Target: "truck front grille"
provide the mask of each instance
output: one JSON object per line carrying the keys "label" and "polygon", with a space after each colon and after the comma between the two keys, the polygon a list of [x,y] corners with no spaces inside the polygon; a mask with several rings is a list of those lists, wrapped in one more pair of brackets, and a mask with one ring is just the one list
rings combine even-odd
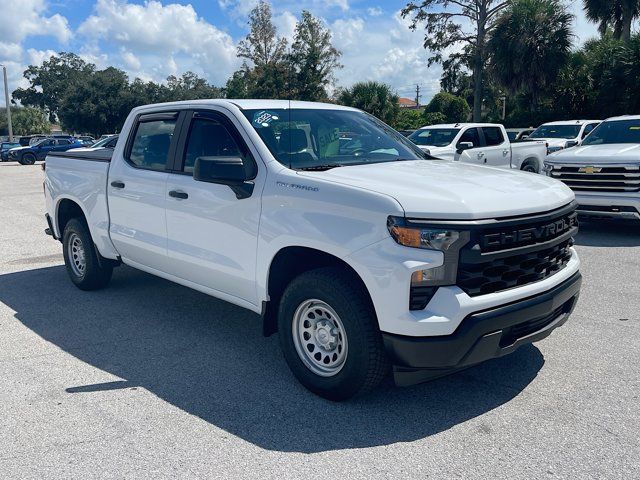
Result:
{"label": "truck front grille", "polygon": [[564,268],[570,260],[573,237],[577,232],[577,217],[574,204],[570,207],[562,209],[553,214],[514,220],[509,220],[475,228],[471,231],[471,240],[461,249],[457,274],[457,285],[470,296],[484,295],[517,287],[540,281],[551,276]]}
{"label": "truck front grille", "polygon": [[550,172],[551,177],[562,181],[574,191],[593,192],[636,192],[640,191],[640,167],[634,166],[589,166],[585,167],[573,166],[555,166]]}

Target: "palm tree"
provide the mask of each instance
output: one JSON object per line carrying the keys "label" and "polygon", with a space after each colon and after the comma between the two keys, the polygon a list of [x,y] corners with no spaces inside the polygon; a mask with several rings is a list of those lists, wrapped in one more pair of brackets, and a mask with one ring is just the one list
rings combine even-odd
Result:
{"label": "palm tree", "polygon": [[392,92],[391,88],[385,84],[373,81],[355,83],[351,88],[340,91],[337,100],[339,104],[358,108],[367,112],[390,124],[394,122],[399,112],[398,95]]}
{"label": "palm tree", "polygon": [[516,0],[506,9],[498,20],[489,45],[492,72],[496,79],[505,89],[513,94],[524,94],[529,97],[532,112],[537,108],[540,94],[551,86],[556,79],[560,70],[566,63],[570,52],[572,35],[571,26],[573,17],[559,0]]}
{"label": "palm tree", "polygon": [[633,20],[640,16],[640,0],[583,0],[585,11],[588,19],[595,23],[599,23],[599,31],[603,35],[611,25],[613,27],[614,38],[622,40],[628,43],[631,37],[631,28]]}

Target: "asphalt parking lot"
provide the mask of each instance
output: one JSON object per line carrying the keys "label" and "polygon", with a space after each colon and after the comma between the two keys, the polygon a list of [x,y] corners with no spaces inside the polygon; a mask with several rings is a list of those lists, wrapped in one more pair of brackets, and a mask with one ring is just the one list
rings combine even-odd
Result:
{"label": "asphalt parking lot", "polygon": [[237,307],[127,267],[117,268],[109,288],[96,292],[81,292],[67,279],[59,243],[44,235],[45,222],[40,167],[0,163],[0,475],[4,478],[306,478],[621,478],[640,478],[640,226],[584,222],[576,244],[582,259],[584,280],[581,298],[572,319],[547,339],[508,356],[430,383],[403,389],[387,384],[368,397],[337,405],[314,396],[295,382],[281,355],[276,337],[262,338],[259,317]]}

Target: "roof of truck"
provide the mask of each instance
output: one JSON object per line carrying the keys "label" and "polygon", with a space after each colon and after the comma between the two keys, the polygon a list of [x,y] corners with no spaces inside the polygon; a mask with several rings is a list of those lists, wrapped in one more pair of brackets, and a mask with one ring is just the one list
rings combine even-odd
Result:
{"label": "roof of truck", "polygon": [[430,125],[419,128],[422,129],[427,129],[434,128],[438,129],[453,128],[482,127],[503,127],[499,124],[487,123],[464,123],[460,123],[450,124],[442,124]]}
{"label": "roof of truck", "polygon": [[169,106],[182,107],[186,107],[191,105],[230,106],[235,106],[242,110],[265,109],[318,109],[347,110],[358,111],[357,109],[340,105],[328,103],[298,101],[262,99],[206,99],[202,100],[192,100],[161,103],[136,107],[137,110],[143,110],[158,107],[165,107]]}
{"label": "roof of truck", "polygon": [[572,125],[570,124],[578,125],[582,125],[586,123],[600,122],[603,120],[586,120],[582,119],[584,120],[571,120],[557,121],[544,123],[543,125]]}
{"label": "roof of truck", "polygon": [[640,115],[623,115],[621,116],[607,118],[606,121],[611,121],[630,120],[640,120]]}

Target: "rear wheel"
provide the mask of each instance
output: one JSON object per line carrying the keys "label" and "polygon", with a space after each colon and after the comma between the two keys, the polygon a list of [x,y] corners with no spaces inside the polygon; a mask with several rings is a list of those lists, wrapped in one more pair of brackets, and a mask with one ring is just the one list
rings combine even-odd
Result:
{"label": "rear wheel", "polygon": [[527,161],[522,165],[521,170],[523,171],[531,173],[539,173],[539,170],[536,162],[532,161]]}
{"label": "rear wheel", "polygon": [[371,391],[377,386],[387,373],[389,368],[373,307],[363,287],[353,280],[348,272],[339,268],[324,268],[304,273],[292,281],[283,294],[279,311],[279,330],[281,347],[285,358],[294,375],[309,390],[325,398],[338,401]]}
{"label": "rear wheel", "polygon": [[28,154],[23,155],[20,161],[18,162],[24,165],[33,165],[36,161],[36,156],[30,153],[26,153]]}
{"label": "rear wheel", "polygon": [[73,218],[65,225],[63,237],[63,254],[66,268],[71,281],[79,288],[83,290],[93,290],[105,287],[109,282],[112,276],[113,266],[107,259],[99,258],[86,223],[78,218]]}

